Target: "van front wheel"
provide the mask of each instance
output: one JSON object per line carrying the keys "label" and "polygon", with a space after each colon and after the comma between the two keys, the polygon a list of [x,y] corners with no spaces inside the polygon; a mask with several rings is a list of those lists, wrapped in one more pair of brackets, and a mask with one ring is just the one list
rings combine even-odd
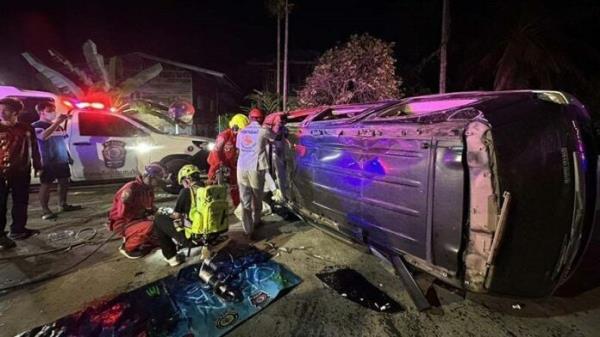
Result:
{"label": "van front wheel", "polygon": [[166,169],[168,174],[167,178],[162,186],[162,188],[165,192],[173,194],[178,194],[182,187],[177,181],[177,177],[180,169],[185,165],[190,163],[190,161],[184,159],[178,158],[174,158],[165,162],[164,165]]}

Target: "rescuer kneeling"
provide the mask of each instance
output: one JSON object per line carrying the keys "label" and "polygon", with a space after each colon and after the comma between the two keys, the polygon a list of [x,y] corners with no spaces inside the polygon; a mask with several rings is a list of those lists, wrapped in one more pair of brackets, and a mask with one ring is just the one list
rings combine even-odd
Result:
{"label": "rescuer kneeling", "polygon": [[[206,247],[217,239],[219,235],[227,231],[228,227],[227,212],[228,214],[227,187],[220,185],[212,185],[204,186],[201,176],[201,171],[194,165],[189,164],[182,167],[178,174],[178,183],[184,187],[180,192],[172,213],[159,213],[155,219],[154,228],[154,233],[160,245],[164,259],[172,266],[176,266],[183,262],[184,256],[177,253],[178,245],[184,247],[202,246]],[[205,249],[203,255],[209,254]]]}

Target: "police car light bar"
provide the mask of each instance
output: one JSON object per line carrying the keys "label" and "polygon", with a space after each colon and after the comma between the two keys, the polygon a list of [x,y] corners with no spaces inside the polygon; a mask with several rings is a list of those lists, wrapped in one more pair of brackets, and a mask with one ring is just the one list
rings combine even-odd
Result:
{"label": "police car light bar", "polygon": [[75,106],[80,109],[84,109],[89,108],[101,110],[105,108],[105,106],[103,103],[99,102],[78,102],[74,104],[76,105]]}

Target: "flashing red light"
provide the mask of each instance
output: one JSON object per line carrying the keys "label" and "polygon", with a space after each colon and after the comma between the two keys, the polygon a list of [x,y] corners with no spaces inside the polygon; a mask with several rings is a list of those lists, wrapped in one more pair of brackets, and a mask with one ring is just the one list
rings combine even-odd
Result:
{"label": "flashing red light", "polygon": [[76,102],[76,107],[82,109],[90,107],[90,103],[88,102],[78,102],[77,104]]}
{"label": "flashing red light", "polygon": [[76,107],[80,109],[84,109],[89,108],[101,110],[105,109],[105,104],[100,102],[79,102],[75,104]]}
{"label": "flashing red light", "polygon": [[68,100],[64,100],[62,101],[63,105],[64,105],[69,108],[73,108],[74,106],[72,102]]}
{"label": "flashing red light", "polygon": [[90,107],[94,109],[100,109],[100,110],[105,108],[105,105],[103,103],[97,102],[92,102],[91,104],[90,102]]}

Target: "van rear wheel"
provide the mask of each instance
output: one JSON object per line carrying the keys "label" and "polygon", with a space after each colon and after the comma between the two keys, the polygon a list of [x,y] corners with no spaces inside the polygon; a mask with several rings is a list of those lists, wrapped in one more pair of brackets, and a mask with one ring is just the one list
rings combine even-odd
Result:
{"label": "van rear wheel", "polygon": [[178,158],[167,160],[164,164],[168,174],[167,178],[162,186],[162,188],[165,192],[173,194],[178,194],[182,187],[177,181],[177,177],[180,169],[185,165],[190,163],[190,161],[184,159]]}

